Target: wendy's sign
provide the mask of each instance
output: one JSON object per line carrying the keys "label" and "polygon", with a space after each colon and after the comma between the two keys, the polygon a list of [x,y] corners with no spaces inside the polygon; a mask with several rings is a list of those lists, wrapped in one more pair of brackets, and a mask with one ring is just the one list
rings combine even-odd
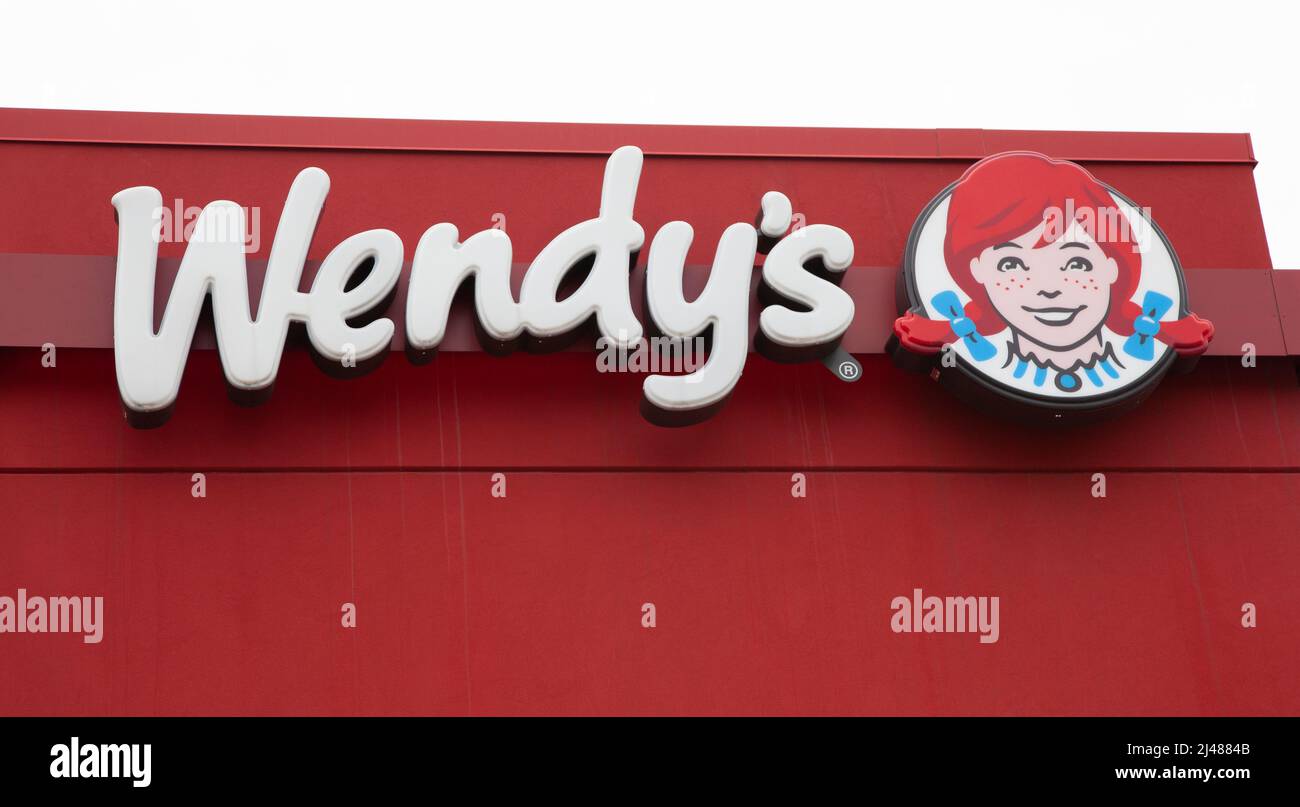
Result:
{"label": "wendy's sign", "polygon": [[1186,365],[1206,349],[1213,334],[1212,324],[1190,312],[1181,268],[1172,247],[1146,211],[1077,165],[1029,152],[1010,152],[982,159],[931,201],[912,226],[897,291],[901,312],[888,348],[898,364],[928,370],[957,393],[982,408],[1056,420],[1123,409],[1138,403],[1176,362]]}
{"label": "wendy's sign", "polygon": [[[140,428],[162,425],[178,397],[184,367],[205,298],[211,294],[214,325],[223,371],[233,400],[251,405],[270,396],[291,322],[304,323],[317,362],[330,373],[352,376],[373,368],[390,350],[396,324],[381,315],[393,299],[403,265],[404,244],[394,232],[377,228],[345,238],[324,259],[308,292],[298,291],[308,249],[329,190],[329,177],[319,168],[306,168],[293,181],[273,239],[257,315],[250,316],[242,208],[230,201],[210,202],[198,216],[157,333],[152,328],[162,195],[153,187],[129,187],[112,197],[119,225],[113,328],[118,389],[129,421]],[[646,308],[658,331],[671,340],[686,340],[708,333],[711,342],[704,365],[686,374],[653,374],[644,380],[642,411],[655,424],[680,425],[705,419],[723,404],[739,380],[749,353],[751,280],[759,250],[767,252],[761,277],[773,300],[760,313],[758,348],[781,362],[821,357],[833,351],[854,317],[854,300],[836,284],[853,258],[853,242],[843,229],[814,223],[789,233],[793,216],[789,200],[777,191],[764,194],[759,225],[737,221],[722,232],[705,289],[689,302],[683,292],[683,267],[694,233],[688,222],[674,221],[662,226],[650,244],[646,275]],[[512,242],[504,230],[490,229],[462,239],[454,224],[436,223],[423,234],[414,252],[406,302],[406,349],[417,362],[431,357],[445,336],[450,305],[460,287],[472,279],[479,337],[492,352],[508,351],[527,335],[533,347],[565,337],[593,319],[605,343],[632,350],[641,344],[644,327],[633,310],[629,288],[631,264],[645,237],[632,215],[644,157],[638,148],[616,149],[606,164],[598,214],[558,234],[530,263],[516,302],[511,287]],[[582,266],[586,277],[572,294],[561,294],[562,283]]]}
{"label": "wendy's sign", "polygon": [[[911,231],[898,290],[901,313],[887,348],[899,364],[926,369],[983,408],[1055,418],[1123,409],[1138,402],[1182,356],[1189,360],[1206,349],[1214,328],[1190,312],[1178,258],[1147,212],[1076,165],[1028,152],[1012,152],[981,160],[925,207]],[[354,375],[375,367],[390,350],[397,326],[383,314],[395,296],[406,250],[391,230],[369,230],[344,239],[324,258],[308,292],[298,291],[308,249],[330,187],[325,171],[307,167],[293,182],[273,238],[257,315],[250,315],[242,207],[225,200],[206,205],[196,221],[157,333],[153,327],[161,194],[152,187],[131,187],[113,196],[119,231],[113,326],[118,389],[131,424],[148,428],[165,422],[178,396],[182,374],[201,310],[209,294],[223,371],[233,400],[255,404],[269,397],[291,323],[303,323],[317,363],[334,375]],[[675,341],[709,335],[706,361],[685,373],[653,373],[643,383],[642,413],[659,425],[680,425],[702,421],[721,407],[740,379],[751,347],[783,363],[825,357],[834,352],[855,316],[854,300],[839,284],[854,255],[852,239],[839,227],[815,223],[794,229],[790,200],[774,190],[763,195],[759,223],[736,222],[721,233],[705,289],[691,301],[683,293],[683,268],[694,230],[682,220],[664,224],[651,241],[645,276],[645,317],[654,332]],[[644,157],[638,148],[624,146],[606,164],[597,214],[560,232],[532,259],[516,299],[511,286],[512,241],[503,230],[489,229],[463,239],[454,224],[438,223],[425,230],[414,251],[405,305],[406,351],[417,364],[431,358],[445,337],[453,298],[472,281],[477,331],[485,349],[498,354],[521,346],[543,350],[593,322],[605,346],[637,350],[647,329],[633,310],[629,273],[646,235],[632,215]],[[757,334],[750,332],[751,281],[759,253],[765,256]],[[575,291],[562,293],[574,275],[583,275]]]}

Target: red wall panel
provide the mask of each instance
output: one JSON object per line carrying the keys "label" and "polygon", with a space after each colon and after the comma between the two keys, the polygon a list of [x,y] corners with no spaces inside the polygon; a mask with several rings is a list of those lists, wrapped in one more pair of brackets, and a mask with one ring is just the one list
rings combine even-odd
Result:
{"label": "red wall panel", "polygon": [[[75,636],[9,636],[0,675],[0,709],[10,714],[641,713],[1265,714],[1300,709],[1294,670],[1300,659],[1300,595],[1293,584],[1300,542],[1276,540],[1300,520],[1300,491],[1295,474],[1111,474],[1106,499],[1093,499],[1086,474],[836,473],[810,474],[807,499],[792,498],[787,473],[510,473],[506,499],[492,498],[488,473],[214,473],[207,477],[207,499],[192,499],[188,473],[9,474],[0,489],[7,534],[0,546],[0,591],[83,592],[106,596],[106,641],[86,646]],[[1001,639],[982,645],[974,634],[918,636],[889,631],[889,600],[918,586],[933,594],[999,595]],[[1239,628],[1240,605],[1248,600],[1259,607],[1260,630]],[[339,627],[341,603],[358,604],[358,627]],[[657,605],[657,628],[639,625],[643,602]]]}
{"label": "red wall panel", "polygon": [[[165,202],[181,198],[190,206],[225,198],[262,209],[262,258],[268,253],[275,225],[294,175],[307,166],[319,166],[331,176],[331,189],[309,256],[318,260],[343,238],[369,228],[394,230],[411,251],[425,229],[439,222],[455,223],[464,235],[493,226],[493,213],[504,213],[517,260],[529,260],[560,231],[597,213],[605,154],[561,155],[228,149],[9,142],[0,145],[0,171],[9,187],[0,196],[0,252],[115,255],[116,231],[110,199],[118,190],[142,184],[159,188]],[[710,264],[719,235],[732,222],[753,220],[765,191],[782,190],[808,222],[842,226],[855,240],[855,266],[898,266],[912,222],[932,197],[960,176],[971,160],[872,160],[650,156],[646,158],[637,197],[636,216],[650,238],[668,220],[687,220],[697,236],[689,255],[691,263]],[[1169,236],[1186,267],[1271,268],[1250,164],[1085,163],[1097,176],[1146,206]],[[164,243],[159,250],[164,257],[180,257],[184,244]]]}

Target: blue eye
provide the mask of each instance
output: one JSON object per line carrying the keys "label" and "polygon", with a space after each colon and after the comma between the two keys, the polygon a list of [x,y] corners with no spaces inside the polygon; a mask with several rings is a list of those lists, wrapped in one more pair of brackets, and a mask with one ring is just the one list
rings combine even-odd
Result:
{"label": "blue eye", "polygon": [[1022,260],[1016,257],[1004,257],[998,262],[997,266],[998,272],[1004,272],[1016,270],[1020,270],[1027,271],[1027,267]]}
{"label": "blue eye", "polygon": [[1085,258],[1076,256],[1069,259],[1063,267],[1061,267],[1061,271],[1076,271],[1089,272],[1093,269],[1091,262]]}

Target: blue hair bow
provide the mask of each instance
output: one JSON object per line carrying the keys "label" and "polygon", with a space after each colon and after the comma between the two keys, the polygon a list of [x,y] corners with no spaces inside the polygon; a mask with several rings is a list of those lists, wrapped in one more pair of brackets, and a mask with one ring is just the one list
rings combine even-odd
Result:
{"label": "blue hair bow", "polygon": [[931,301],[936,310],[949,321],[954,334],[960,339],[965,339],[971,357],[978,361],[983,361],[993,357],[996,353],[996,349],[989,341],[979,334],[973,321],[965,316],[964,308],[955,292],[948,290],[936,294]]}
{"label": "blue hair bow", "polygon": [[1153,359],[1155,337],[1160,329],[1160,318],[1172,307],[1173,301],[1166,296],[1154,291],[1148,291],[1144,296],[1141,315],[1134,320],[1134,332],[1126,341],[1123,348],[1125,353],[1139,359],[1149,361]]}

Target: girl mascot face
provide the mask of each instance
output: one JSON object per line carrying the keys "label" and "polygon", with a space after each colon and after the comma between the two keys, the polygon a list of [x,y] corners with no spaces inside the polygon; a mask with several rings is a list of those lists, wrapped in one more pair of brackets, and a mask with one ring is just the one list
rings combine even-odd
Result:
{"label": "girl mascot face", "polygon": [[1120,264],[1084,228],[1076,226],[1073,231],[1054,242],[1044,236],[1050,224],[1046,221],[1006,241],[984,247],[977,256],[970,258],[969,269],[972,280],[981,286],[993,310],[1029,348],[1042,347],[1050,351],[1067,351],[1099,339],[1112,305],[1112,294],[1120,275]]}
{"label": "girl mascot face", "polygon": [[1141,271],[1141,258],[1130,227],[1110,227],[1116,205],[1107,190],[1082,168],[1070,163],[1026,153],[985,160],[972,167],[952,191],[943,253],[953,278],[977,306],[991,333],[1010,327],[1020,346],[1040,354],[1077,349],[1099,340],[1102,326],[1112,320],[1118,333],[1136,313],[1129,306]]}
{"label": "girl mascot face", "polygon": [[[895,322],[894,333],[903,347],[918,353],[937,353],[944,345],[964,341],[974,363],[995,364],[1008,371],[996,379],[1032,394],[1041,389],[1055,395],[1106,394],[1132,382],[1139,370],[1126,367],[1158,359],[1164,351],[1153,351],[1153,339],[1189,356],[1205,351],[1214,329],[1208,322],[1174,307],[1182,292],[1153,293],[1151,282],[1141,299],[1144,237],[1154,228],[1137,214],[1132,219],[1107,188],[1080,166],[1030,152],[1012,152],[987,158],[973,165],[950,190],[942,242],[942,267],[928,269],[929,291],[922,302]],[[1178,289],[1181,281],[1170,251],[1163,288]],[[908,275],[914,290],[924,285],[917,278],[919,256],[909,255]],[[937,316],[924,316],[927,301]],[[926,213],[916,227],[927,228]],[[963,305],[955,290],[968,299]]]}

